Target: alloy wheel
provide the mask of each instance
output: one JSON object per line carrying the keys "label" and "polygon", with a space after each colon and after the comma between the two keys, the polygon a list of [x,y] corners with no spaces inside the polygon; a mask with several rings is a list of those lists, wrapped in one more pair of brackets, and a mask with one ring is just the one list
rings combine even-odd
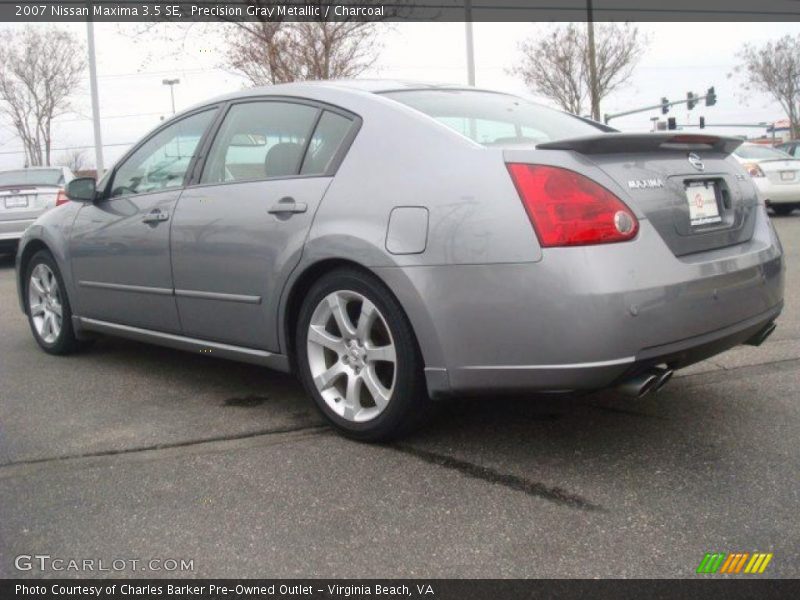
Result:
{"label": "alloy wheel", "polygon": [[52,270],[45,263],[38,263],[32,271],[28,287],[28,301],[30,316],[35,329],[40,338],[47,344],[54,344],[61,333],[63,310],[58,282]]}
{"label": "alloy wheel", "polygon": [[328,407],[343,419],[354,422],[370,421],[382,413],[391,401],[397,377],[397,355],[394,340],[385,319],[376,305],[363,295],[354,291],[340,290],[326,295],[315,309],[310,320],[307,336],[307,354],[313,382]]}

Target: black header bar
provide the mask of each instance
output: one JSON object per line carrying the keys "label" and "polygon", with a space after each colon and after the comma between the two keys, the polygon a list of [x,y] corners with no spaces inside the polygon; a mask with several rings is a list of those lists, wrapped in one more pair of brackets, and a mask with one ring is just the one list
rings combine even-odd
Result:
{"label": "black header bar", "polygon": [[[457,22],[466,21],[466,0],[391,0],[384,2],[376,0],[231,0],[227,1],[207,0],[183,1],[135,0],[99,1],[65,0],[1,0],[0,5],[0,22],[78,22],[91,20],[98,22],[132,22],[267,21],[338,20],[379,21],[430,21]],[[800,1],[791,0],[592,0],[593,17],[594,21],[800,21]],[[530,22],[553,21],[587,21],[588,0],[471,0],[471,20],[478,22],[507,21]],[[697,40],[698,52],[702,52],[702,45],[714,40]]]}

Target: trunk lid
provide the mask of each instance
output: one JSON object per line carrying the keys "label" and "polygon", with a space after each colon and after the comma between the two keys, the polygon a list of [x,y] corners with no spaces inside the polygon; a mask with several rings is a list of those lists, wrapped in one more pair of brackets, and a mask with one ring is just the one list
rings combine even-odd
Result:
{"label": "trunk lid", "polygon": [[562,150],[580,154],[613,180],[622,190],[620,198],[636,211],[645,216],[673,253],[681,256],[747,242],[753,236],[757,199],[755,189],[749,178],[730,155],[743,141],[735,138],[681,133],[641,134],[610,133],[537,145],[537,150]]}
{"label": "trunk lid", "polygon": [[8,221],[34,219],[47,209],[55,206],[57,195],[60,188],[56,186],[39,186],[22,185],[18,186],[6,186],[0,187],[0,221]]}
{"label": "trunk lid", "polygon": [[800,160],[787,158],[787,159],[764,160],[755,162],[762,170],[770,183],[776,185],[796,185],[800,184]]}

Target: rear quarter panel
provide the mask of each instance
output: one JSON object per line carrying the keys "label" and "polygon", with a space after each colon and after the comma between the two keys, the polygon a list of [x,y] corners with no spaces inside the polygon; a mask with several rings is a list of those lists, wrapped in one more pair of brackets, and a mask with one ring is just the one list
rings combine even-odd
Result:
{"label": "rear quarter panel", "polygon": [[[367,100],[347,107],[363,117],[362,127],[326,194],[310,231],[307,246],[308,253],[326,254],[326,246],[338,253],[347,253],[356,238],[367,243],[375,252],[357,256],[369,266],[528,262],[541,260],[540,247],[505,166],[502,150],[482,147],[418,112],[383,97],[371,95]],[[392,209],[405,206],[422,206],[429,210],[427,245],[423,253],[390,255],[385,246],[387,229]]]}

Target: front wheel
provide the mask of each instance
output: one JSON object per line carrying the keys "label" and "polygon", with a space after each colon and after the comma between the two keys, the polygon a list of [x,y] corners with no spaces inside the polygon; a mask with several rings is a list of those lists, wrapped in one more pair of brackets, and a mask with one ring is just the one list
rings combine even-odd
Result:
{"label": "front wheel", "polygon": [[384,285],[374,276],[352,269],[342,269],[327,274],[314,284],[306,297],[300,312],[296,334],[297,361],[300,379],[322,413],[338,430],[349,437],[365,441],[387,440],[407,431],[420,421],[426,410],[428,401],[422,374],[422,362],[411,326],[401,306]]}
{"label": "front wheel", "polygon": [[71,319],[72,315],[64,284],[57,265],[51,254],[45,250],[41,250],[32,257],[27,266],[25,279],[26,283],[25,298],[29,324],[35,339],[42,349],[51,354],[67,354],[77,349],[80,344],[74,334]]}

